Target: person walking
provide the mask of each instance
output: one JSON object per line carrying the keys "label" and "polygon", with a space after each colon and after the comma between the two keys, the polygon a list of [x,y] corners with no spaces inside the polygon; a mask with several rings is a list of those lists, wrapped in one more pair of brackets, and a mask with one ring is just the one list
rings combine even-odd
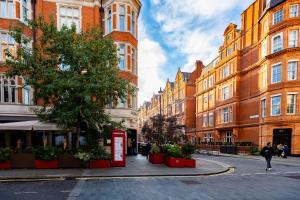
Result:
{"label": "person walking", "polygon": [[282,155],[283,153],[282,157],[284,158],[287,158],[288,151],[289,149],[287,145],[285,145],[284,144],[283,149]]}
{"label": "person walking", "polygon": [[282,144],[278,144],[277,147],[277,156],[280,157],[282,156],[283,148],[284,146]]}
{"label": "person walking", "polygon": [[274,151],[272,147],[270,142],[268,142],[266,146],[261,150],[261,154],[265,159],[267,163],[267,166],[266,171],[270,171],[272,169],[271,164],[271,162]]}

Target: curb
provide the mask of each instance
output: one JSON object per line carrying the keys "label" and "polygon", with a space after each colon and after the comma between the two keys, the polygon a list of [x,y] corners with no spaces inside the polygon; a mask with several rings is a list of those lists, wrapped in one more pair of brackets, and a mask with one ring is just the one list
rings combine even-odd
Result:
{"label": "curb", "polygon": [[43,176],[29,177],[19,177],[15,178],[9,177],[1,177],[0,179],[0,183],[4,183],[5,181],[6,183],[13,182],[28,182],[49,181],[54,181],[75,180],[79,180],[84,179],[88,180],[97,179],[111,179],[142,178],[156,178],[161,177],[159,178],[176,177],[197,177],[212,176],[224,174],[224,173],[233,172],[235,168],[230,166],[224,170],[216,172],[197,174],[160,174],[144,175],[146,174],[139,175],[141,174],[133,175],[124,175],[114,176],[110,175],[106,176],[55,176],[47,177]]}

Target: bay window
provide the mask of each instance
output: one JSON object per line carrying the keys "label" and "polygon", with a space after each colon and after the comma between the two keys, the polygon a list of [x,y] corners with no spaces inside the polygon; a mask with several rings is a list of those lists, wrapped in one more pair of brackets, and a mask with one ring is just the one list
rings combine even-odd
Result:
{"label": "bay window", "polygon": [[287,114],[295,114],[296,112],[296,94],[288,94],[287,97]]}
{"label": "bay window", "polygon": [[119,69],[121,70],[125,70],[125,46],[124,44],[120,44],[119,47],[119,53],[118,51],[119,55]]}
{"label": "bay window", "polygon": [[264,118],[266,117],[266,99],[262,99],[264,100],[261,100],[261,117]]}
{"label": "bay window", "polygon": [[132,35],[136,36],[135,35],[135,31],[136,21],[136,16],[134,11],[132,11],[131,16],[131,31]]}
{"label": "bay window", "polygon": [[288,64],[288,80],[297,80],[297,71],[298,61],[289,61]]}
{"label": "bay window", "polygon": [[277,96],[275,96],[271,97],[271,115],[273,116],[277,116],[281,114],[281,96],[279,95]]}
{"label": "bay window", "polygon": [[281,64],[277,64],[273,66],[272,67],[272,83],[277,83],[281,82],[282,78],[282,66]]}
{"label": "bay window", "polygon": [[122,4],[119,8],[119,30],[121,31],[125,31],[125,6],[123,5]]}
{"label": "bay window", "polygon": [[293,30],[289,31],[289,48],[299,47],[298,46],[298,30]]}
{"label": "bay window", "polygon": [[277,35],[272,37],[272,53],[278,52],[279,51],[283,49],[283,34],[281,33]]}
{"label": "bay window", "polygon": [[112,31],[112,10],[110,7],[107,11],[107,33],[113,32]]}
{"label": "bay window", "polygon": [[282,20],[283,22],[283,9],[281,9],[279,10],[273,14],[273,25],[280,23]]}
{"label": "bay window", "polygon": [[299,7],[298,9],[298,4],[292,4],[294,5],[290,5],[290,18],[298,17],[298,13]]}

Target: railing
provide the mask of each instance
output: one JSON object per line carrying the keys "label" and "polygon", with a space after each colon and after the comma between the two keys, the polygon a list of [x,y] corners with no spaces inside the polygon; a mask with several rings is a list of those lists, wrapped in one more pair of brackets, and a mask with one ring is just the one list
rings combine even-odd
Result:
{"label": "railing", "polygon": [[229,154],[244,154],[248,155],[252,153],[251,152],[252,149],[257,147],[257,145],[255,145],[251,142],[239,142],[230,144],[228,143],[216,142],[213,142],[209,143],[203,143],[197,144],[197,146],[198,150],[203,151],[213,152],[217,152]]}

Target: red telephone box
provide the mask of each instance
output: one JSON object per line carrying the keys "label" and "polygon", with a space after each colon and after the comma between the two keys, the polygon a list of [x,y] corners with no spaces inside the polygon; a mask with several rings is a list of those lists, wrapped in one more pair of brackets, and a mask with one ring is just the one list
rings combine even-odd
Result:
{"label": "red telephone box", "polygon": [[112,166],[117,167],[125,167],[126,165],[126,142],[125,144],[126,136],[126,132],[123,130],[113,130],[112,133],[112,149],[111,147],[112,163],[111,161]]}

